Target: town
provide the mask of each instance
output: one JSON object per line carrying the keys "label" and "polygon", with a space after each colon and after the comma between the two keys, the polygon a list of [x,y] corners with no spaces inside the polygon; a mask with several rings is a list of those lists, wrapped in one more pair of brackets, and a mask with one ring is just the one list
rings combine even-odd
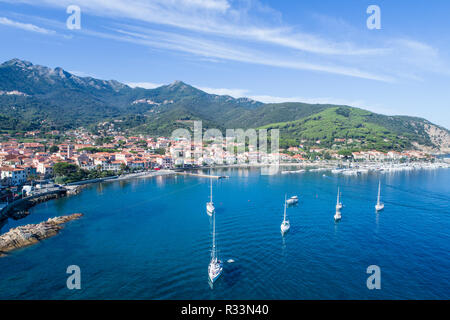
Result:
{"label": "town", "polygon": [[347,150],[326,149],[319,146],[306,146],[301,145],[280,149],[278,153],[266,153],[251,145],[226,140],[221,143],[207,142],[195,143],[182,138],[174,139],[165,137],[127,136],[119,132],[91,132],[83,128],[63,132],[56,130],[43,133],[38,130],[21,133],[17,135],[2,133],[0,145],[0,202],[10,202],[16,198],[28,195],[43,185],[52,186],[51,183],[60,185],[127,175],[147,172],[208,167],[224,165],[235,166],[275,163],[310,166],[325,166],[331,169],[350,163],[380,162],[401,163],[416,161],[435,162],[435,156],[420,151],[412,150],[400,152],[394,151],[384,152],[373,150],[352,152]]}

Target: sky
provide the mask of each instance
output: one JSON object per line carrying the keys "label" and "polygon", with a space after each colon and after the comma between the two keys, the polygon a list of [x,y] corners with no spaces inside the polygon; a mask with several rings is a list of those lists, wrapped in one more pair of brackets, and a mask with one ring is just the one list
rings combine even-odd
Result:
{"label": "sky", "polygon": [[[150,88],[180,80],[210,93],[252,98],[264,102],[297,101],[311,103],[329,103],[350,105],[389,115],[408,115],[422,117],[450,129],[450,0],[398,0],[394,1],[334,0],[264,0],[5,0],[0,0],[0,62],[16,58],[51,67],[60,67],[79,76],[91,76],[102,79],[114,79],[130,85]],[[66,22],[70,15],[66,10],[71,4],[80,7],[80,29],[69,29]],[[377,5],[380,11],[380,29],[369,29],[366,22],[373,14],[366,11],[370,5]]]}

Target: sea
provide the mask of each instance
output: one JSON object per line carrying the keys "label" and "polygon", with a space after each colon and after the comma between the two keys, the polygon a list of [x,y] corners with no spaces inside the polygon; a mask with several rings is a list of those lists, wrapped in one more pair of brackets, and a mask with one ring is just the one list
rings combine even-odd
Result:
{"label": "sea", "polygon": [[[223,263],[223,274],[213,285],[209,282],[207,270],[211,255],[212,233],[212,219],[207,215],[205,206],[209,198],[210,179],[202,177],[172,175],[93,184],[86,187],[77,195],[41,203],[30,210],[30,215],[20,221],[9,220],[1,229],[2,234],[15,226],[41,222],[52,217],[77,213],[85,215],[80,219],[68,222],[58,235],[28,247],[12,252],[0,259],[0,299],[286,299],[290,300],[319,299],[450,299],[450,169],[419,170],[386,174],[372,173],[356,176],[333,175],[330,171],[289,174],[263,175],[258,168],[229,168],[215,170],[210,174],[227,175],[227,179],[213,180],[213,198],[216,208],[216,237],[219,256]],[[299,195],[299,204],[286,209],[291,228],[283,237],[279,229],[283,216],[284,198]],[[79,267],[80,289],[69,289],[67,283],[72,274],[67,268],[74,265]],[[336,223],[333,219],[338,186],[342,194],[342,220]],[[377,214],[375,208],[379,181],[385,209]],[[374,289],[374,275],[379,283]]]}

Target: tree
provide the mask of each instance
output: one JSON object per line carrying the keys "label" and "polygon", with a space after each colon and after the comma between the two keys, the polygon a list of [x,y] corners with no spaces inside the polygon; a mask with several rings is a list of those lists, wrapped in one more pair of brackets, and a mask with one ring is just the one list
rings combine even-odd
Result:
{"label": "tree", "polygon": [[161,155],[165,155],[166,151],[164,148],[158,148],[160,149],[156,149],[155,152],[157,154]]}
{"label": "tree", "polygon": [[50,153],[57,153],[59,151],[59,147],[55,145],[54,145],[50,147],[49,150]]}
{"label": "tree", "polygon": [[78,166],[74,164],[72,164],[65,162],[59,162],[54,165],[53,170],[55,174],[55,175],[60,177],[67,176],[71,174],[76,172],[78,170]]}
{"label": "tree", "polygon": [[39,177],[36,175],[32,174],[27,177],[27,181],[33,182],[32,183],[33,185],[34,181],[38,180]]}
{"label": "tree", "polygon": [[349,159],[347,158],[352,158],[352,155],[353,157],[352,151],[347,149],[348,150],[341,150],[337,153],[340,155],[344,156],[344,158]]}

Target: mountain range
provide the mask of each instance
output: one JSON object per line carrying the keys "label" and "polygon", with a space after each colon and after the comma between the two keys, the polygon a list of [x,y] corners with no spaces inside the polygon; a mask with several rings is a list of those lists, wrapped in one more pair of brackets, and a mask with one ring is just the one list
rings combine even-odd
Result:
{"label": "mountain range", "polygon": [[319,145],[327,147],[394,150],[403,150],[409,148],[423,149],[435,152],[450,152],[450,131],[421,118],[404,116],[388,116],[349,106],[325,104],[287,103],[268,104],[245,98],[234,98],[230,96],[209,94],[185,83],[178,81],[154,89],[134,88],[114,80],[107,81],[88,77],[80,77],[58,67],[54,69],[18,59],[13,59],[0,64],[0,131],[9,132],[39,129],[69,129],[81,126],[94,128],[98,123],[112,121],[116,126],[130,133],[144,133],[150,135],[169,135],[176,128],[189,126],[189,120],[203,120],[203,128],[217,128],[222,130],[226,128],[280,128],[281,145]]}

